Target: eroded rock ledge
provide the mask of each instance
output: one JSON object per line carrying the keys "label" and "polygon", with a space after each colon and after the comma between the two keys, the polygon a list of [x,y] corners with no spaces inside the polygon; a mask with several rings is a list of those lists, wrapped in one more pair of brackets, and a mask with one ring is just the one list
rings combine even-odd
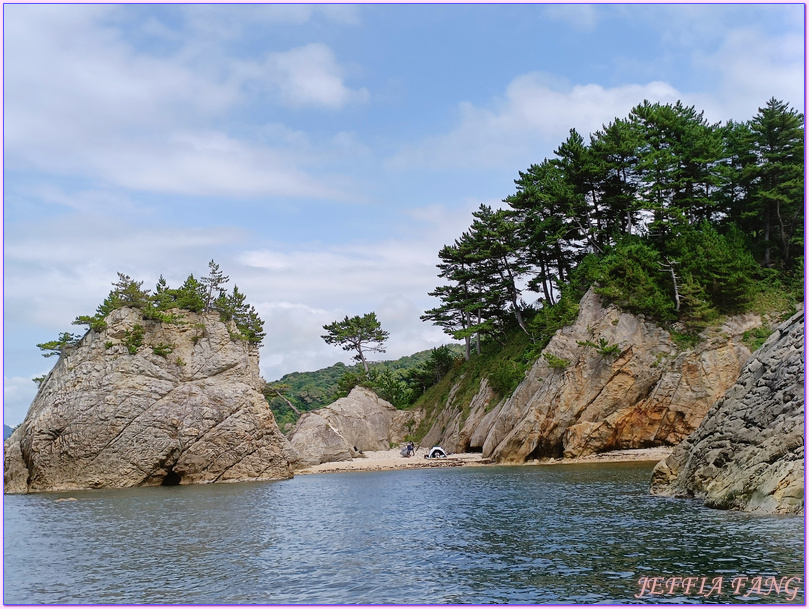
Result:
{"label": "eroded rock ledge", "polygon": [[404,439],[405,435],[418,424],[424,414],[420,411],[400,411],[367,388],[355,387],[348,395],[323,408],[303,414],[289,434],[289,439],[298,456],[298,466],[302,467],[349,460],[360,455],[360,451],[378,451],[387,450]]}
{"label": "eroded rock ledge", "polygon": [[804,513],[804,313],[800,312],[780,326],[745,366],[737,381],[710,410],[701,425],[663,461],[655,467],[651,484],[652,495],[700,498],[710,507],[768,513]]}
{"label": "eroded rock ledge", "polygon": [[[4,489],[6,493],[259,480],[290,478],[296,454],[279,430],[263,395],[256,347],[231,336],[237,329],[220,322],[218,314],[181,311],[182,323],[162,323],[142,320],[139,310],[123,308],[109,314],[104,332],[89,332],[75,349],[66,350],[42,384],[23,423],[4,444]],[[143,344],[131,355],[125,340],[137,324],[144,328]]]}
{"label": "eroded rock ledge", "polygon": [[[733,384],[751,352],[741,339],[744,332],[761,325],[761,317],[751,314],[727,318],[722,324],[704,331],[699,346],[687,349],[678,348],[667,331],[642,317],[606,304],[591,290],[583,297],[575,323],[557,332],[544,351],[551,357],[540,357],[511,396],[501,400],[482,379],[479,391],[467,409],[453,403],[454,396],[451,392],[445,407],[427,435],[424,444],[436,443],[453,452],[478,451],[500,463],[522,463],[533,458],[575,458],[615,450],[677,445],[699,425],[713,403]],[[601,353],[597,347],[602,344],[618,347],[614,354]]]}

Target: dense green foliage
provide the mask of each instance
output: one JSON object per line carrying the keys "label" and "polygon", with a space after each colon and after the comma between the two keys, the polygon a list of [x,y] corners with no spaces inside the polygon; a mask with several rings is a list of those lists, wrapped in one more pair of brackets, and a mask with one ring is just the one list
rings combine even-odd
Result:
{"label": "dense green foliage", "polygon": [[50,357],[61,354],[67,348],[76,346],[80,341],[82,337],[68,332],[62,332],[56,340],[50,341],[36,345],[43,353],[43,357]]}
{"label": "dense green foliage", "polygon": [[[183,310],[195,312],[216,311],[223,322],[234,321],[237,331],[231,334],[233,338],[247,341],[258,346],[264,337],[263,323],[253,306],[246,303],[245,298],[236,285],[229,294],[223,286],[230,279],[221,273],[217,264],[212,260],[209,264],[209,275],[198,281],[192,273],[179,288],[170,288],[161,274],[153,292],[143,288],[143,284],[120,272],[111,292],[98,307],[94,315],[81,315],[74,320],[72,324],[88,326],[91,331],[100,332],[106,328],[106,318],[114,310],[126,307],[138,309],[143,319],[168,323],[177,323],[181,321]],[[65,332],[61,334],[57,340],[37,345],[46,357],[61,354],[65,348],[76,345],[82,337]],[[137,323],[131,331],[127,331],[122,342],[130,354],[135,354],[143,344],[144,328]],[[158,344],[152,346],[153,353],[165,357],[173,351],[173,345]],[[104,347],[109,348],[114,345],[108,341]]]}
{"label": "dense green foliage", "polygon": [[295,410],[305,412],[326,406],[338,398],[346,396],[352,388],[358,385],[369,387],[380,396],[400,408],[408,407],[428,388],[447,374],[452,369],[462,350],[456,345],[447,345],[395,360],[372,363],[367,374],[361,364],[350,366],[341,363],[313,372],[296,372],[285,375],[277,381],[268,384],[264,392],[279,424],[282,428],[298,419]]}
{"label": "dense green foliage", "polygon": [[[803,115],[773,98],[747,123],[710,124],[693,107],[645,102],[635,107],[626,119],[616,119],[586,140],[573,129],[551,158],[532,166],[515,180],[516,192],[503,199],[508,208],[496,210],[482,204],[473,215],[472,225],[454,243],[439,250],[439,277],[446,281],[432,292],[441,302],[422,316],[466,344],[466,358],[471,357],[473,340],[478,355],[482,336],[504,344],[505,331],[512,321],[536,343],[536,356],[558,324],[575,316],[574,304],[589,286],[627,310],[650,316],[662,323],[681,322],[692,333],[723,315],[755,308],[763,293],[786,293],[794,300],[802,299],[803,251]],[[521,299],[523,289],[537,293],[537,305],[528,306]]]}
{"label": "dense green foliage", "polygon": [[[113,284],[113,289],[97,310],[94,316],[78,316],[73,323],[77,325],[88,325],[91,330],[100,331],[106,327],[106,317],[114,310],[125,307],[140,309],[143,319],[171,323],[179,320],[177,310],[185,310],[193,312],[216,311],[223,322],[234,321],[238,331],[231,336],[259,345],[264,337],[263,323],[253,306],[246,303],[245,295],[235,286],[229,294],[223,286],[230,280],[221,273],[218,265],[212,259],[209,263],[209,274],[198,281],[192,273],[179,288],[171,289],[161,274],[153,293],[142,287],[143,281],[138,282],[123,273],[118,273],[118,281]],[[158,350],[168,353],[164,347]]]}
{"label": "dense green foliage", "polygon": [[383,331],[374,311],[363,316],[345,317],[343,321],[338,321],[322,326],[327,333],[322,337],[327,344],[338,345],[347,351],[356,351],[355,360],[362,363],[365,373],[369,374],[369,367],[365,356],[367,352],[374,352],[385,353],[383,346],[390,333]]}
{"label": "dense green foliage", "polygon": [[[552,157],[518,174],[515,193],[504,198],[505,210],[480,205],[467,232],[439,251],[439,277],[445,281],[431,293],[440,303],[422,316],[465,344],[465,361],[424,393],[415,403],[428,414],[412,438],[419,441],[446,404],[465,413],[484,376],[500,398],[510,395],[530,365],[541,355],[552,369],[564,370],[571,362],[544,350],[556,331],[576,321],[579,300],[589,288],[625,309],[658,320],[682,349],[695,346],[701,329],[723,315],[750,310],[761,312],[786,311],[803,299],[803,115],[773,98],[747,123],[710,124],[692,107],[643,103],[590,136],[589,143],[573,129]],[[618,356],[621,348],[604,340],[582,344],[605,358]],[[770,331],[758,330],[746,337],[752,348],[759,346]],[[522,301],[523,289],[538,295],[535,305]]]}

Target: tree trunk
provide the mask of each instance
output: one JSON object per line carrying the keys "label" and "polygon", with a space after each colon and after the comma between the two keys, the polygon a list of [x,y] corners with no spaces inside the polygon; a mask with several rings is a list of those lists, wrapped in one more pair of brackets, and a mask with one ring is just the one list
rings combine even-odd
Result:
{"label": "tree trunk", "polygon": [[769,205],[767,205],[765,212],[764,242],[765,246],[764,253],[764,257],[763,266],[768,269],[771,265],[770,254],[770,214]]}
{"label": "tree trunk", "polygon": [[785,221],[782,219],[780,207],[780,201],[776,201],[776,216],[779,222],[780,236],[782,247],[783,256],[782,267],[786,267],[789,259],[789,240],[786,233]]}
{"label": "tree trunk", "polygon": [[364,367],[365,372],[366,376],[367,376],[369,372],[369,368],[367,362],[361,349],[359,347],[358,350],[359,357]]}
{"label": "tree trunk", "polygon": [[678,312],[680,311],[680,298],[678,286],[677,279],[674,266],[676,264],[667,258],[665,259],[668,264],[668,270],[670,271],[672,278],[674,293],[676,306],[675,307],[675,311]]}
{"label": "tree trunk", "polygon": [[[508,277],[508,284],[509,294],[516,318],[519,325],[526,335],[531,336],[525,325],[517,300],[517,291],[515,281],[510,269],[503,260]],[[503,276],[501,271],[501,278],[505,280],[507,279]]]}
{"label": "tree trunk", "polygon": [[276,389],[273,389],[277,396],[284,400],[289,407],[300,417],[302,413],[291,403],[291,401],[281,394],[281,392]]}
{"label": "tree trunk", "polygon": [[[476,335],[476,351],[477,355],[481,355],[480,336],[480,332],[479,329]],[[477,322],[479,326],[481,322],[481,319],[480,310],[478,310]]]}
{"label": "tree trunk", "polygon": [[[465,349],[464,356],[466,361],[470,360],[471,352],[471,336],[467,334],[464,338],[465,342]],[[465,325],[464,329],[468,330],[471,325],[470,313],[465,311],[463,315]]]}

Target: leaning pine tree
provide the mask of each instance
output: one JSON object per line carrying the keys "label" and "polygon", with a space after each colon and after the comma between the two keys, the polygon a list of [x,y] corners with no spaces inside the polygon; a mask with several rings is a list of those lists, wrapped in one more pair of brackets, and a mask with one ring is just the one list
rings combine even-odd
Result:
{"label": "leaning pine tree", "polygon": [[376,318],[375,311],[362,316],[346,317],[343,321],[338,321],[322,326],[328,333],[322,336],[326,343],[332,345],[339,345],[346,351],[356,351],[357,355],[353,356],[356,361],[362,362],[366,375],[370,372],[365,355],[368,352],[385,352],[383,345],[389,336],[388,332],[382,330],[380,322]]}

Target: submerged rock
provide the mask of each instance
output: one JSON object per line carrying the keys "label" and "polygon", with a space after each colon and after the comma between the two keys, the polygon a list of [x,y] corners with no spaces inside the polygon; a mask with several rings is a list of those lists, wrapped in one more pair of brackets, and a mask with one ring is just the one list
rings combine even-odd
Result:
{"label": "submerged rock", "polygon": [[403,441],[406,434],[419,423],[421,411],[400,411],[367,388],[355,387],[348,395],[323,408],[303,414],[298,421],[288,437],[298,456],[300,467],[329,462],[344,461],[359,456],[360,451],[390,450],[391,446]]}
{"label": "submerged rock", "polygon": [[[259,373],[257,348],[231,335],[236,329],[221,322],[217,313],[178,312],[183,318],[178,324],[143,320],[138,310],[125,308],[114,311],[107,317],[107,328],[101,332],[90,331],[76,348],[67,349],[42,383],[23,423],[4,444],[4,477],[6,494],[108,487],[124,487],[291,478],[295,452],[281,433],[261,391],[264,383]],[[143,327],[142,341],[131,340],[136,326]]]}
{"label": "submerged rock", "polygon": [[697,497],[710,507],[768,513],[804,513],[804,315],[802,311],[780,326],[748,362],[736,382],[712,408],[699,427],[663,461],[655,467],[651,484],[651,494],[676,497]]}

